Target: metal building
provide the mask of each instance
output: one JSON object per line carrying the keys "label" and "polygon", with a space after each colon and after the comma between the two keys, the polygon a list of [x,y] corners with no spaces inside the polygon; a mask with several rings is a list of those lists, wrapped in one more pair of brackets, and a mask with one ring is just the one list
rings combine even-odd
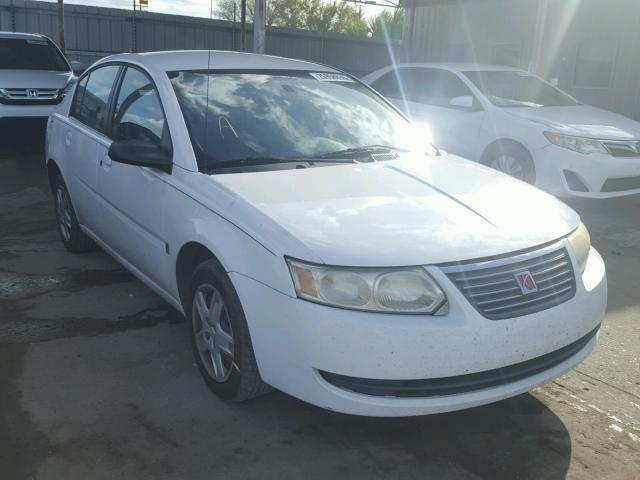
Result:
{"label": "metal building", "polygon": [[407,11],[404,30],[404,55],[412,61],[472,61],[510,65],[528,69],[557,84],[583,102],[614,111],[640,120],[640,3],[636,0],[403,0]]}

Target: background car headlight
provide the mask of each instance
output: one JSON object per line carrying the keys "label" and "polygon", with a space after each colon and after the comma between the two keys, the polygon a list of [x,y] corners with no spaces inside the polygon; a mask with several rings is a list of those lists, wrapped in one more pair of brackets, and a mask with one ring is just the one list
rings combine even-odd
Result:
{"label": "background car headlight", "polygon": [[298,298],[331,306],[357,310],[382,312],[435,314],[445,312],[446,296],[439,286],[422,267],[398,268],[358,268],[338,267],[308,264],[292,259],[287,260]]}
{"label": "background car headlight", "polygon": [[568,239],[576,258],[581,274],[585,270],[591,246],[590,241],[590,236],[588,231],[584,224],[580,223],[579,227],[569,235]]}
{"label": "background car headlight", "polygon": [[608,151],[601,141],[594,139],[565,135],[549,132],[544,132],[545,137],[553,144],[557,145],[557,146],[578,152],[582,154],[592,154],[596,153],[603,154],[608,154]]}

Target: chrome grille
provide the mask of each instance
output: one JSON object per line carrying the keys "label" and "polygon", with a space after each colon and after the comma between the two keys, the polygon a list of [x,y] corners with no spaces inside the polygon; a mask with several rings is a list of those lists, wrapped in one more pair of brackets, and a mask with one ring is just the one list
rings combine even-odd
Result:
{"label": "chrome grille", "polygon": [[[576,288],[575,277],[570,258],[566,249],[557,247],[553,249],[527,253],[510,258],[476,263],[441,267],[442,270],[473,306],[485,317],[494,320],[516,317],[533,313],[550,308],[565,302],[575,295]],[[516,275],[529,272],[534,281],[536,289],[525,294],[516,279]]]}
{"label": "chrome grille", "polygon": [[[5,98],[12,100],[26,100],[30,101],[39,100],[51,100],[58,97],[60,94],[60,88],[2,88],[0,91]],[[32,92],[36,92],[34,96]]]}
{"label": "chrome grille", "polygon": [[602,141],[609,154],[615,157],[640,157],[640,141]]}

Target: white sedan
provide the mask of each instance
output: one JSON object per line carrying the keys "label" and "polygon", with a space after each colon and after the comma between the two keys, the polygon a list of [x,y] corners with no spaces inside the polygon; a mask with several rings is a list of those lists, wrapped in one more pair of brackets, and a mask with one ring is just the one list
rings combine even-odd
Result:
{"label": "white sedan", "polygon": [[430,127],[433,140],[438,147],[497,169],[561,197],[579,197],[606,198],[640,193],[640,123],[617,114],[583,104],[536,76],[515,68],[473,64],[402,64],[383,68],[366,76],[362,80],[384,95],[414,121]]}
{"label": "white sedan", "polygon": [[99,245],[187,317],[197,364],[207,385],[222,398],[240,402],[264,392],[271,386],[319,406],[336,411],[375,416],[417,415],[467,408],[523,393],[572,369],[594,349],[607,298],[605,268],[577,214],[551,196],[499,172],[455,156],[424,152],[423,138],[414,136],[409,122],[377,94],[352,77],[323,65],[260,55],[206,51],[116,55],[99,61],[80,78],[74,93],[48,124],[46,158],[62,242],[72,253]]}

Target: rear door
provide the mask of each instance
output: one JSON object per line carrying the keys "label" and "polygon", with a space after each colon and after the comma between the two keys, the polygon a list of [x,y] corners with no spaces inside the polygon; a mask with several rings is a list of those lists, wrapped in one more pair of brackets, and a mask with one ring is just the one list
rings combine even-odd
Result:
{"label": "rear door", "polygon": [[65,180],[70,191],[79,222],[86,228],[96,233],[99,200],[97,190],[97,166],[104,153],[109,140],[105,135],[106,122],[110,95],[120,68],[117,64],[98,67],[84,75],[80,80],[73,99],[68,122],[61,125],[61,132],[64,138],[64,151],[67,176]]}
{"label": "rear door", "polygon": [[[97,178],[97,188],[102,200],[102,208],[100,216],[100,235],[108,246],[152,281],[166,290],[168,284],[167,271],[168,245],[165,241],[164,216],[166,190],[170,187],[167,183],[171,174],[157,169],[120,163],[112,160],[106,148],[99,163]],[[114,96],[114,103],[110,119],[109,134],[113,141],[121,143],[134,142],[161,146],[171,152],[171,142],[165,116],[157,90],[152,80],[144,71],[128,65],[123,72]]]}

